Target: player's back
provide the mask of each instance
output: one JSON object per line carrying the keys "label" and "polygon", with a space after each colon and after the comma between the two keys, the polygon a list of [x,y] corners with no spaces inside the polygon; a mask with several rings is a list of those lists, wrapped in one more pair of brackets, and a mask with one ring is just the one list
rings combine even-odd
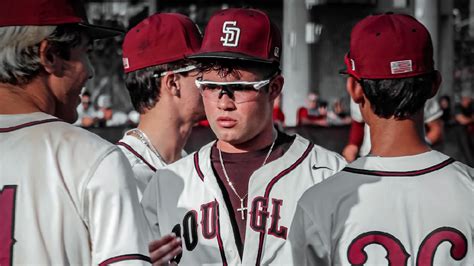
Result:
{"label": "player's back", "polygon": [[[388,158],[372,157],[361,158],[348,166],[344,170],[308,191],[302,198],[299,206],[315,226],[305,223],[308,241],[312,247],[325,247],[316,249],[314,258],[308,261],[323,261],[331,265],[390,265],[413,265],[474,265],[474,213],[472,205],[474,201],[474,169],[460,163],[436,151],[431,151],[420,155]],[[319,236],[320,240],[316,240],[315,234]],[[301,224],[301,219],[294,224]]]}
{"label": "player's back", "polygon": [[[102,160],[115,150],[120,154],[117,148],[96,136],[42,113],[0,116],[0,211],[1,215],[0,232],[0,265],[17,264],[61,264],[65,265],[76,264],[94,264],[102,259],[100,253],[106,257],[110,255],[104,243],[108,239],[95,239],[105,229],[99,227],[91,214],[96,211],[100,199],[94,198],[90,195],[100,195],[86,192],[92,189],[97,190],[99,185],[91,178]],[[106,209],[100,219],[109,219]],[[135,246],[135,237],[131,238],[131,246]],[[91,249],[103,249],[94,254]],[[110,188],[116,188],[115,184],[110,184]],[[113,235],[120,232],[108,232]],[[97,206],[91,206],[93,201]]]}

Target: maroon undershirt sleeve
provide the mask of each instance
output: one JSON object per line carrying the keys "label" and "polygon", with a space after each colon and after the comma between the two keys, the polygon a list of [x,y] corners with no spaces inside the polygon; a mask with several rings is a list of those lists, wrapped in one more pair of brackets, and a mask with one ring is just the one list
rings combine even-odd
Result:
{"label": "maroon undershirt sleeve", "polygon": [[353,144],[357,146],[358,147],[360,147],[362,144],[364,136],[364,129],[365,123],[363,122],[358,122],[354,120],[352,120],[349,136],[349,144]]}

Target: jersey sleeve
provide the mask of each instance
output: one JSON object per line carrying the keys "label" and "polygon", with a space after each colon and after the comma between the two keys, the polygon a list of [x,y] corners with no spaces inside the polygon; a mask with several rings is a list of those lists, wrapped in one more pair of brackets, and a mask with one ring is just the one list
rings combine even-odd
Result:
{"label": "jersey sleeve", "polygon": [[315,223],[303,208],[298,204],[289,234],[287,245],[291,245],[291,250],[293,265],[331,265],[330,252],[330,243],[328,243],[328,234],[331,232],[326,232],[319,227],[317,223]]}
{"label": "jersey sleeve", "polygon": [[357,121],[355,122],[363,123],[364,121],[358,104],[356,103],[351,99],[350,102],[350,112],[352,120]]}
{"label": "jersey sleeve", "polygon": [[150,265],[147,246],[150,232],[142,210],[139,204],[132,171],[127,160],[117,147],[110,152],[97,164],[96,169],[92,173],[83,193],[84,209],[83,213],[90,232],[92,264],[97,265],[119,264],[136,265]]}
{"label": "jersey sleeve", "polygon": [[432,98],[428,100],[427,100],[424,106],[424,122],[427,123],[439,118],[443,115],[443,111],[442,111],[436,98]]}

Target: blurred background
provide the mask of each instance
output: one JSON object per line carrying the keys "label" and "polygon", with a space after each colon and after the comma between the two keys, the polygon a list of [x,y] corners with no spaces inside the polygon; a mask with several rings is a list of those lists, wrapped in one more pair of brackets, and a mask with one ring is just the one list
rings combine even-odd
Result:
{"label": "blurred background", "polygon": [[[472,110],[474,90],[474,0],[235,0],[231,1],[211,0],[127,0],[103,1],[85,0],[90,22],[128,29],[155,12],[177,12],[189,16],[204,31],[208,19],[216,10],[234,7],[250,7],[265,10],[282,31],[283,43],[282,67],[285,83],[278,108],[285,118],[280,124],[285,130],[309,135],[316,143],[340,152],[347,142],[348,126],[350,122],[349,109],[349,97],[345,90],[345,77],[338,74],[343,67],[344,55],[348,50],[351,29],[357,21],[370,14],[387,12],[404,13],[412,15],[422,22],[430,32],[434,43],[436,68],[442,73],[443,81],[436,100],[447,99],[449,104],[445,108],[445,138],[438,148],[458,159],[473,165],[473,122],[459,130],[455,117],[456,109],[466,98],[470,99],[467,109]],[[88,82],[86,89],[90,95],[89,102],[96,109],[110,109],[123,116],[118,122],[102,123],[101,126],[129,127],[137,122],[137,114],[132,111],[132,106],[125,88],[122,75],[121,48],[122,37],[97,42],[92,59],[96,72],[94,79]],[[299,108],[310,105],[313,100],[319,108],[324,107],[327,114],[323,123],[306,127],[299,122]],[[91,130],[104,136],[112,142],[121,137],[122,131],[103,130],[95,123]],[[207,129],[203,129],[206,133],[190,140],[188,152],[194,150],[212,138]],[[459,138],[465,138],[464,142],[459,143]]]}

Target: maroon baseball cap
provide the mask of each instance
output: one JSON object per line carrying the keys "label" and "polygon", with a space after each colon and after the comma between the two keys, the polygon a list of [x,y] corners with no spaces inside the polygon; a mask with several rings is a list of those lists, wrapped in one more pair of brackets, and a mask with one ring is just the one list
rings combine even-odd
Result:
{"label": "maroon baseball cap", "polygon": [[402,14],[385,13],[387,14],[375,15],[369,16],[357,23],[352,30],[350,44],[350,50],[345,57],[345,61],[346,69],[344,73],[349,74],[358,79],[391,79],[412,77],[432,72],[434,71],[433,48],[431,38],[429,32],[421,23],[411,16]]}
{"label": "maroon baseball cap", "polygon": [[87,18],[83,3],[79,0],[2,0],[0,12],[0,27],[7,26],[40,26],[70,24],[78,24],[90,38],[95,39],[105,38],[115,36],[123,33],[121,30],[112,28],[89,24]]}
{"label": "maroon baseball cap", "polygon": [[272,23],[267,14],[259,10],[234,8],[217,11],[210,19],[206,28],[202,45],[198,53],[189,58],[206,58],[229,59],[245,60],[268,63],[275,63],[279,64],[282,50],[281,37],[281,33],[274,23]]}
{"label": "maroon baseball cap", "polygon": [[201,46],[202,37],[196,24],[190,19],[183,15],[175,13],[162,13],[152,15],[141,22],[129,31],[126,35],[123,44],[123,61],[125,73],[148,67],[172,62],[183,59],[197,52]]}

